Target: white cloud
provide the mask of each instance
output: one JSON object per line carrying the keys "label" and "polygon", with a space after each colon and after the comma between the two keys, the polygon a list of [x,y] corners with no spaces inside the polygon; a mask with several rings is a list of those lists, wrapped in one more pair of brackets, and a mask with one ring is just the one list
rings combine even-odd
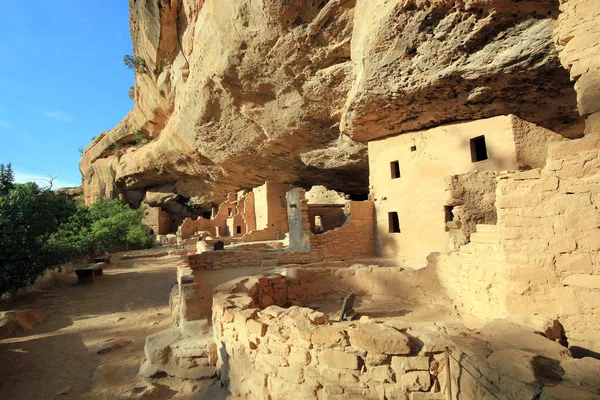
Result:
{"label": "white cloud", "polygon": [[[15,182],[18,183],[33,182],[37,183],[41,187],[47,187],[52,177],[50,174],[46,175],[42,175],[34,174],[23,171],[15,170],[14,172]],[[53,181],[52,189],[57,189],[67,187],[76,187],[82,184],[78,182],[76,183],[63,180],[57,177]]]}
{"label": "white cloud", "polygon": [[54,119],[59,121],[68,122],[72,120],[73,116],[67,113],[60,111],[48,111],[43,113],[43,116]]}

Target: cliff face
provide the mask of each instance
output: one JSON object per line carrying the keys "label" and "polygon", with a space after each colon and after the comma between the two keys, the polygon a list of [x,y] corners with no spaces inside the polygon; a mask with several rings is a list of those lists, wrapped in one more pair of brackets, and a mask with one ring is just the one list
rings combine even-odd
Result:
{"label": "cliff face", "polygon": [[[348,193],[363,194],[368,193],[367,141],[387,135],[421,129],[446,123],[512,113],[570,137],[583,131],[577,108],[577,98],[567,70],[560,64],[553,34],[560,11],[558,0],[290,0],[204,0],[131,0],[131,31],[136,56],[146,61],[146,73],[136,73],[135,106],[119,125],[98,137],[85,151],[80,162],[87,204],[122,195],[135,206],[146,197],[168,199],[173,203],[203,205],[222,200],[226,191],[257,186],[267,179],[304,186],[318,184]],[[150,142],[135,147],[134,132],[140,130]]]}

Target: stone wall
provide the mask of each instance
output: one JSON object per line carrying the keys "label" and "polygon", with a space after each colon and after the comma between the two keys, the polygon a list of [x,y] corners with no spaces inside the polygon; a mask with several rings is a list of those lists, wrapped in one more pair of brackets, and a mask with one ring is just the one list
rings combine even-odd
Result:
{"label": "stone wall", "polygon": [[495,205],[496,179],[499,173],[491,171],[477,171],[470,173],[450,176],[445,179],[447,186],[446,190],[445,211],[446,230],[449,234],[449,249],[453,250],[469,242],[471,234],[476,231],[476,224],[495,224],[497,220],[497,214]]}
{"label": "stone wall", "polygon": [[[372,323],[355,325],[347,322],[331,324],[327,315],[321,312],[296,306],[281,308],[291,302],[318,300],[330,296],[336,297],[352,289],[362,295],[391,293],[403,279],[411,275],[399,268],[380,268],[378,273],[368,267],[354,269],[338,268],[293,268],[286,270],[288,277],[277,275],[239,279],[216,288],[213,304],[213,324],[216,342],[220,348],[218,366],[221,371],[221,379],[228,384],[232,394],[247,398],[342,399],[350,395],[362,398],[384,398],[384,394],[398,396],[411,392],[428,392],[434,385],[429,370],[433,357],[412,350],[409,336],[389,326]],[[419,297],[415,281],[403,283],[415,290],[414,296],[406,293],[405,299]],[[382,279],[390,280],[390,287],[386,288],[375,284]],[[382,340],[377,343],[373,341],[374,336]]]}
{"label": "stone wall", "polygon": [[[511,115],[440,126],[431,129],[403,134],[369,142],[370,199],[375,202],[377,256],[398,257],[401,262],[418,268],[425,264],[425,258],[432,252],[446,252],[452,249],[446,229],[444,194],[446,187],[445,179],[449,176],[481,171],[495,171],[528,169],[543,166],[544,158],[538,155],[546,153],[548,141],[563,139],[560,135]],[[482,143],[486,154],[477,154],[475,143]],[[395,217],[398,225],[394,229],[390,220]]]}
{"label": "stone wall", "polygon": [[143,221],[142,221],[144,225],[153,230],[154,233],[158,235],[165,235],[171,233],[171,217],[169,213],[163,210],[159,207],[147,207],[145,215]]}
{"label": "stone wall", "polygon": [[270,266],[274,266],[286,264],[301,264],[311,262],[311,253],[300,253],[284,251],[271,251],[256,249],[241,249],[239,250],[211,251],[207,251],[200,254],[193,254],[188,257],[188,265],[194,270],[230,268],[239,268],[253,266],[260,266],[267,262]]}
{"label": "stone wall", "polygon": [[461,310],[485,318],[516,314],[539,314],[561,318],[572,344],[600,351],[596,322],[600,316],[600,139],[586,138],[551,144],[546,167],[499,177],[496,198],[498,225],[472,235],[472,243],[440,259],[438,270],[442,284]]}
{"label": "stone wall", "polygon": [[343,225],[332,230],[316,235],[311,231],[310,208],[303,189],[295,189],[287,193],[289,226],[290,230],[290,239],[289,250],[294,251],[310,251],[313,261],[349,260],[370,257],[375,254],[374,219],[374,206],[372,201],[348,201],[344,212],[347,217]]}
{"label": "stone wall", "polygon": [[367,201],[362,202],[356,201],[352,201],[348,203],[347,219],[341,227],[319,234],[315,235],[311,233],[311,252],[313,260],[323,260],[327,261],[336,260],[350,260],[371,257],[375,254],[374,219],[374,207],[373,202]]}
{"label": "stone wall", "polygon": [[[359,321],[334,321],[321,311],[289,304],[303,299],[311,300],[335,297],[343,290],[358,289],[365,295],[376,296],[381,293],[395,293],[401,301],[413,298],[409,290],[419,291],[419,283],[431,281],[426,271],[408,272],[398,268],[382,268],[380,277],[394,282],[387,290],[379,287],[375,269],[363,266],[349,268],[292,268],[283,270],[281,275],[247,277],[228,282],[215,288],[212,318],[221,381],[226,384],[234,397],[245,399],[371,399],[436,400],[447,398],[448,383],[444,352],[447,347],[454,358],[451,362],[452,398],[479,399],[498,398],[531,400],[541,398],[591,398],[600,390],[593,385],[600,380],[590,369],[600,366],[600,361],[591,359],[573,360],[568,350],[552,339],[560,338],[560,325],[555,321],[533,317],[513,322],[494,320],[478,331],[469,330],[457,322],[405,322],[401,319],[377,321],[364,317]],[[492,389],[492,395],[472,377]],[[565,397],[550,397],[556,390]],[[398,287],[407,288],[407,292],[397,291]],[[462,367],[454,360],[462,360]],[[547,368],[553,366],[554,373]]]}

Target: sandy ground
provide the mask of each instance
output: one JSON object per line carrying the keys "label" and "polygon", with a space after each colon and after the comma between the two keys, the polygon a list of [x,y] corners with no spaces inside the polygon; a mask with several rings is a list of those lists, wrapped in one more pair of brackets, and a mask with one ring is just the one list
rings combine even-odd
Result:
{"label": "sandy ground", "polygon": [[[143,349],[146,336],[168,328],[171,324],[169,301],[170,288],[176,279],[176,264],[181,256],[166,256],[158,258],[150,258],[119,261],[104,269],[104,276],[98,278],[94,284],[77,286],[75,275],[67,286],[32,294],[16,302],[10,309],[33,309],[48,313],[48,318],[27,335],[0,340],[0,399],[5,400],[32,400],[57,398],[84,399],[128,399],[132,389],[143,380],[136,375],[143,357]],[[166,378],[153,381],[159,388],[160,394],[152,397],[158,399],[212,399],[225,398],[225,394],[214,385],[206,389],[210,383],[176,382]],[[97,356],[94,351],[102,344],[113,339],[121,339],[131,341],[125,348]],[[72,389],[65,395],[56,397],[57,393],[68,386]]]}

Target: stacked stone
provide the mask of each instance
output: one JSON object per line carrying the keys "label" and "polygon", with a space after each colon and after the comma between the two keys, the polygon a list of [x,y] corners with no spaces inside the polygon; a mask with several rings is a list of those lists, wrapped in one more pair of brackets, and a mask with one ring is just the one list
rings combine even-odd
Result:
{"label": "stacked stone", "polygon": [[[600,361],[592,359],[573,360],[568,349],[551,339],[562,340],[562,328],[557,322],[538,317],[517,322],[494,320],[478,331],[472,331],[457,323],[402,322],[397,320],[375,321],[366,319],[356,322],[333,322],[322,312],[296,306],[282,309],[285,279],[280,276],[264,277],[251,277],[219,286],[215,291],[213,306],[213,327],[218,348],[220,377],[235,397],[259,399],[346,399],[350,398],[373,399],[445,399],[448,388],[448,371],[446,367],[446,348],[451,349],[450,377],[452,381],[452,398],[489,398],[550,399],[585,398],[596,399],[600,393]],[[275,304],[263,308],[271,299]]]}
{"label": "stacked stone", "polygon": [[311,252],[313,262],[325,260],[350,260],[360,258],[373,257],[375,250],[374,223],[374,206],[373,202],[367,201],[362,202],[352,201],[350,204],[349,216],[346,222],[340,227],[324,233],[311,236]]}
{"label": "stacked stone", "polygon": [[550,144],[546,167],[500,176],[496,194],[496,205],[498,209],[498,223],[486,242],[474,243],[477,234],[472,235],[471,243],[440,259],[437,271],[442,287],[454,300],[459,311],[487,319],[515,314],[537,314],[560,317],[573,345],[600,351],[595,322],[600,313],[600,140],[591,137]]}
{"label": "stacked stone", "polygon": [[291,264],[301,264],[310,262],[310,253],[298,253],[283,251],[278,251],[255,249],[246,249],[243,250],[207,251],[200,254],[193,254],[188,257],[188,263],[191,268],[195,270],[204,270],[228,268],[233,268],[255,266],[259,266],[263,265],[263,261],[270,260],[276,260],[276,265]]}

